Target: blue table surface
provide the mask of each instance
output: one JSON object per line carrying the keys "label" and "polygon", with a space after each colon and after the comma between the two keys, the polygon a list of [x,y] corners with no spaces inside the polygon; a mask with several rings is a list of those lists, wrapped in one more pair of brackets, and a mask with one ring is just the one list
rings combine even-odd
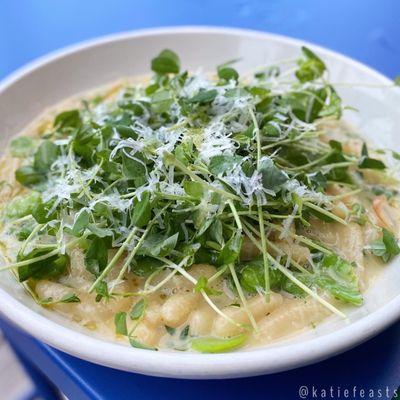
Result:
{"label": "blue table surface", "polygon": [[[95,365],[60,352],[33,339],[10,325],[6,325],[0,319],[0,326],[19,353],[24,352],[24,360],[35,365],[51,379],[70,400],[95,400],[99,399],[116,400],[128,399],[187,400],[223,400],[227,399],[238,400],[246,399],[259,400],[282,400],[301,399],[298,395],[300,388],[308,387],[309,395],[301,398],[312,399],[324,398],[323,390],[327,391],[326,399],[391,399],[400,382],[400,348],[399,344],[400,322],[377,337],[359,346],[353,350],[314,365],[272,375],[239,379],[194,381],[190,380],[164,379],[129,373]],[[345,398],[343,393],[346,388],[351,393]],[[374,396],[368,396],[369,391],[374,391]],[[318,392],[319,396],[313,396],[313,390]],[[329,396],[332,387],[333,396]],[[361,390],[368,394],[362,395]]]}
{"label": "blue table surface", "polygon": [[[83,40],[116,32],[159,26],[184,25],[221,25],[263,30],[299,38],[319,44],[341,52],[369,65],[392,78],[400,73],[400,2],[395,0],[332,1],[258,0],[177,0],[173,1],[137,0],[94,1],[90,0],[40,0],[0,0],[0,79],[31,60],[61,47]],[[17,349],[28,356],[30,361],[38,366],[72,399],[96,398],[115,399],[133,398],[148,399],[174,399],[178,397],[191,399],[210,398],[233,398],[238,399],[247,397],[271,399],[296,399],[299,385],[351,388],[355,385],[359,388],[385,390],[387,385],[391,391],[400,384],[400,347],[398,339],[400,332],[400,323],[395,325],[374,339],[349,352],[312,366],[270,376],[237,380],[195,382],[163,379],[140,376],[97,366],[64,354],[38,342],[0,321],[4,330]]]}

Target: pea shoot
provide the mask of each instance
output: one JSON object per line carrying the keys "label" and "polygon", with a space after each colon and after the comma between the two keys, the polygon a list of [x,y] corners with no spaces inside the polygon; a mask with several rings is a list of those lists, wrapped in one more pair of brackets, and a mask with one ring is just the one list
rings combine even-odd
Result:
{"label": "pea shoot", "polygon": [[[162,50],[151,62],[152,78],[145,86],[124,85],[110,101],[101,96],[85,100],[82,106],[59,113],[41,136],[21,136],[11,141],[10,154],[20,161],[15,173],[16,186],[23,190],[2,209],[2,238],[13,238],[21,244],[7,254],[8,263],[1,270],[14,269],[19,280],[33,290],[39,280],[56,280],[70,272],[70,250],[82,249],[84,267],[93,279],[89,291],[97,303],[112,302],[117,296],[136,297],[132,308],[118,311],[114,317],[115,332],[136,348],[157,350],[135,337],[135,330],[145,318],[149,306],[147,296],[164,287],[177,274],[190,281],[195,295],[200,296],[219,315],[241,328],[244,333],[227,338],[197,337],[188,324],[178,327],[165,325],[165,332],[185,343],[181,348],[214,353],[233,350],[246,344],[250,331],[258,332],[257,323],[248,305],[250,297],[261,294],[268,303],[272,291],[299,298],[309,295],[336,314],[344,316],[329,300],[360,306],[363,301],[354,261],[346,259],[337,249],[308,235],[307,231],[317,221],[327,224],[370,226],[376,229],[378,238],[364,249],[365,253],[379,257],[386,263],[400,252],[395,233],[379,227],[368,217],[366,201],[347,202],[338,213],[338,204],[348,197],[363,195],[369,202],[379,193],[392,201],[396,194],[390,166],[380,152],[368,149],[366,142],[356,151],[348,151],[345,142],[329,137],[329,123],[338,122],[345,110],[339,94],[329,82],[325,63],[310,49],[303,47],[300,56],[286,71],[275,65],[244,78],[231,62],[218,66],[214,79],[185,71],[177,54],[169,49]],[[224,295],[224,288],[213,285],[220,277],[229,286],[237,304],[245,310],[250,324],[236,323],[220,309],[215,300]],[[145,281],[145,290],[120,294],[118,286],[133,275]],[[218,270],[214,276],[192,277],[188,268],[197,263],[214,265]],[[42,305],[77,304],[82,301],[71,289],[71,293],[58,300],[49,299],[39,300]],[[283,243],[303,246],[309,256],[300,263]],[[155,276],[171,269],[156,285],[150,284]],[[371,185],[367,177],[372,174],[380,180]],[[245,248],[250,244],[254,253],[250,258]],[[336,187],[340,194],[331,194]],[[395,151],[392,159],[400,158]]]}

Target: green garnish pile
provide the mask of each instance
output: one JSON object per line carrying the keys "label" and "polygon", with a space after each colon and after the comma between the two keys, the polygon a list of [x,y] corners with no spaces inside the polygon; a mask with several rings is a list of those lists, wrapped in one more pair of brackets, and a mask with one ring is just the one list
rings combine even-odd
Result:
{"label": "green garnish pile", "polygon": [[[218,66],[216,79],[182,71],[178,55],[165,49],[150,64],[155,74],[147,86],[125,87],[113,102],[99,97],[83,102],[82,108],[65,111],[56,116],[53,126],[40,137],[17,137],[11,144],[11,154],[24,160],[15,174],[16,180],[29,190],[9,204],[3,212],[7,233],[22,242],[15,258],[6,268],[16,268],[20,282],[30,283],[42,279],[54,279],[68,272],[68,250],[76,246],[84,248],[86,269],[94,276],[90,292],[95,292],[97,301],[117,295],[119,283],[129,272],[145,278],[158,270],[180,265],[183,270],[195,263],[207,263],[216,266],[235,292],[246,296],[264,292],[267,302],[271,290],[287,292],[296,296],[321,292],[347,303],[360,306],[362,300],[354,265],[338,256],[335,250],[304,236],[304,229],[315,219],[347,225],[350,221],[365,224],[366,218],[360,205],[344,219],[332,212],[335,198],[326,194],[327,185],[338,183],[354,194],[361,192],[372,197],[378,186],[367,185],[363,180],[363,171],[373,169],[384,177],[388,168],[382,160],[370,156],[366,144],[358,156],[344,152],[341,142],[321,140],[325,132],[318,126],[321,119],[339,119],[344,111],[339,95],[327,81],[326,65],[312,51],[303,47],[301,56],[294,64],[294,80],[277,66],[268,67],[242,79],[230,63]],[[271,239],[278,236],[283,240],[289,238],[309,248],[311,259],[301,266]],[[387,260],[400,251],[392,233],[385,229],[382,240],[374,244],[371,251]],[[242,260],[241,253],[244,239],[260,249],[260,255],[252,260]],[[200,277],[194,290],[212,298],[221,293],[210,288],[206,277]],[[118,314],[115,320],[120,333],[125,331],[123,314]],[[109,273],[116,265],[120,266],[119,277],[110,282]],[[69,295],[69,302],[80,301]],[[109,257],[109,249],[118,250]],[[206,346],[217,346],[211,340]]]}

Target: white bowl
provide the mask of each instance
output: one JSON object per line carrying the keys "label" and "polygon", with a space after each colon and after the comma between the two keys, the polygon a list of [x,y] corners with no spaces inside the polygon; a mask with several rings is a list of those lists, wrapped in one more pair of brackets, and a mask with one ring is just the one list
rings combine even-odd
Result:
{"label": "white bowl", "polygon": [[[155,352],[132,348],[100,339],[93,334],[75,326],[70,322],[36,305],[8,273],[0,273],[0,311],[10,320],[40,340],[68,353],[99,364],[129,371],[158,376],[196,379],[241,377],[270,373],[290,369],[325,359],[352,347],[375,335],[400,317],[400,269],[396,260],[390,265],[386,266],[376,283],[366,294],[366,301],[363,307],[348,311],[350,323],[331,318],[315,330],[269,346],[226,354],[213,355],[163,351]],[[279,36],[258,32],[234,29],[201,27],[183,27],[140,31],[115,35],[73,46],[40,59],[15,73],[0,84],[0,123],[3,143],[16,134],[46,107],[74,94],[106,83],[123,76],[148,73],[150,59],[164,48],[171,48],[179,54],[184,68],[214,70],[216,65],[232,59],[241,59],[237,66],[241,72],[271,62],[296,57],[303,42]],[[356,107],[360,112],[349,116],[368,138],[382,145],[394,148],[399,147],[400,138],[396,138],[396,127],[400,126],[400,91],[396,89],[343,88],[339,91],[346,103]],[[323,48],[306,44],[317,52],[328,64],[332,82],[355,82],[386,85],[392,83],[379,73],[353,60]]]}

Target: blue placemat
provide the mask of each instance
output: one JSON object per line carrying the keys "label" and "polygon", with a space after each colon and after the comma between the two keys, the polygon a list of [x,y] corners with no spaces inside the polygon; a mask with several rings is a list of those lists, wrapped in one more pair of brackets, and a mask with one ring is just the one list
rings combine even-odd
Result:
{"label": "blue placemat", "polygon": [[[303,39],[331,48],[364,62],[392,78],[400,73],[400,2],[395,0],[332,1],[290,0],[177,0],[173,1],[139,0],[84,0],[0,0],[0,79],[27,62],[58,48],[83,40],[116,32],[158,26],[185,25],[223,25],[270,31]],[[97,366],[59,352],[33,339],[0,320],[0,325],[19,354],[29,366],[37,366],[71,399],[205,399],[245,399],[299,399],[299,387],[306,387],[302,392],[303,398],[368,398],[391,398],[393,391],[400,383],[400,364],[399,323],[374,339],[349,352],[312,366],[264,377],[218,381],[189,381],[154,378],[131,374]]]}
{"label": "blue placemat", "polygon": [[400,323],[396,324],[377,337],[343,354],[313,365],[282,373],[259,377],[222,380],[207,380],[201,381],[158,378],[129,373],[95,365],[60,352],[31,338],[17,329],[0,321],[0,326],[17,350],[23,353],[26,360],[36,366],[47,375],[70,400],[104,399],[111,400],[129,399],[196,400],[247,399],[280,400],[303,399],[391,399],[400,381],[400,347],[399,343]]}

